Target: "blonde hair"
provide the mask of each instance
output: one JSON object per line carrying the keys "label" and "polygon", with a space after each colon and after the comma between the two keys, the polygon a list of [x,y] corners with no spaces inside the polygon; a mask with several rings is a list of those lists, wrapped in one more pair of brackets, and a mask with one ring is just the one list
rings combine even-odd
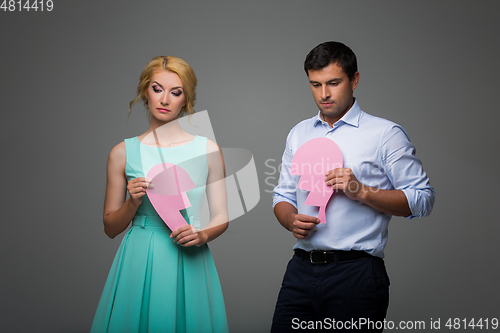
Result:
{"label": "blonde hair", "polygon": [[[137,95],[135,99],[130,102],[129,115],[132,109],[132,106],[141,99],[146,107],[148,104],[148,100],[146,96],[146,92],[149,87],[152,77],[156,72],[165,71],[176,73],[181,80],[185,97],[186,104],[181,108],[180,115],[184,115],[186,113],[191,114],[195,113],[193,108],[196,98],[196,91],[197,79],[193,70],[187,62],[179,58],[171,56],[159,56],[153,58],[144,68],[141,74],[139,84],[137,88]],[[147,109],[149,116],[150,114],[149,109]]]}

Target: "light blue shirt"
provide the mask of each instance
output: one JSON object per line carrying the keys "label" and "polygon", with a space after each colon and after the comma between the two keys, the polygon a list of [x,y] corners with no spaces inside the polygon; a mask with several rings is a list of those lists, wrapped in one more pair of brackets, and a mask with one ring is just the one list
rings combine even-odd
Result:
{"label": "light blue shirt", "polygon": [[[289,133],[286,143],[279,182],[274,191],[273,200],[273,207],[279,202],[285,201],[297,207],[298,213],[318,217],[319,207],[304,204],[309,192],[296,187],[301,176],[291,175],[290,169],[293,156],[300,146],[310,139],[324,137],[333,140],[341,151],[345,168],[350,168],[360,182],[371,187],[389,190],[397,189],[403,191],[406,196],[411,212],[410,218],[428,216],[432,209],[435,197],[435,193],[423,168],[421,162],[415,155],[415,150],[403,128],[393,122],[370,115],[361,110],[356,99],[349,111],[331,127],[322,118],[321,113],[296,125]],[[326,208],[326,223],[319,224],[304,240],[299,239],[294,247],[308,251],[315,250],[362,250],[379,257],[384,258],[383,250],[387,242],[389,222],[392,216],[375,209],[363,203],[348,198],[341,190],[333,194]]]}

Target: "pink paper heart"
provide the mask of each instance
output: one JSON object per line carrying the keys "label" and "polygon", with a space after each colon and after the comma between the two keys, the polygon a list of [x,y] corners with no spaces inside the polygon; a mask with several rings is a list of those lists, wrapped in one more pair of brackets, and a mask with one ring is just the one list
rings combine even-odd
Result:
{"label": "pink paper heart", "polygon": [[291,168],[291,174],[301,176],[297,187],[309,191],[305,204],[313,206],[319,206],[319,215],[320,223],[325,223],[326,219],[325,215],[326,207],[333,193],[332,186],[327,186],[324,180],[326,172],[335,168],[341,168],[343,165],[343,160],[341,152],[337,145],[331,140],[327,138],[316,138],[308,141],[299,147],[293,158]]}
{"label": "pink paper heart", "polygon": [[146,176],[150,178],[153,188],[145,190],[149,199],[157,213],[171,230],[173,231],[182,226],[188,225],[186,221],[179,211],[191,206],[188,198],[186,192],[196,187],[194,183],[187,172],[181,167],[171,163],[161,163],[152,167]]}

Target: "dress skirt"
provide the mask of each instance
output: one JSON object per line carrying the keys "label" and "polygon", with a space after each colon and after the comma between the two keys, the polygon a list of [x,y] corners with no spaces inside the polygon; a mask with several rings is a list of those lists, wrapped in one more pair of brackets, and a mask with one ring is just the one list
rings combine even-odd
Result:
{"label": "dress skirt", "polygon": [[91,331],[94,333],[109,332],[125,333],[130,332],[174,332],[178,333],[189,332],[195,333],[212,332],[228,332],[223,296],[217,272],[207,244],[200,247],[181,247],[170,238],[171,231],[158,216],[136,216],[130,229],[123,239],[111,267],[96,313]]}

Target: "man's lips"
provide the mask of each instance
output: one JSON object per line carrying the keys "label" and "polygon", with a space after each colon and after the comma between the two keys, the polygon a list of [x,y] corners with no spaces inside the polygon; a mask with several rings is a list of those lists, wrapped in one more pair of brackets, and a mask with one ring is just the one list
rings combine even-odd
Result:
{"label": "man's lips", "polygon": [[325,102],[321,102],[320,104],[324,107],[328,107],[333,105],[333,102],[329,101]]}

